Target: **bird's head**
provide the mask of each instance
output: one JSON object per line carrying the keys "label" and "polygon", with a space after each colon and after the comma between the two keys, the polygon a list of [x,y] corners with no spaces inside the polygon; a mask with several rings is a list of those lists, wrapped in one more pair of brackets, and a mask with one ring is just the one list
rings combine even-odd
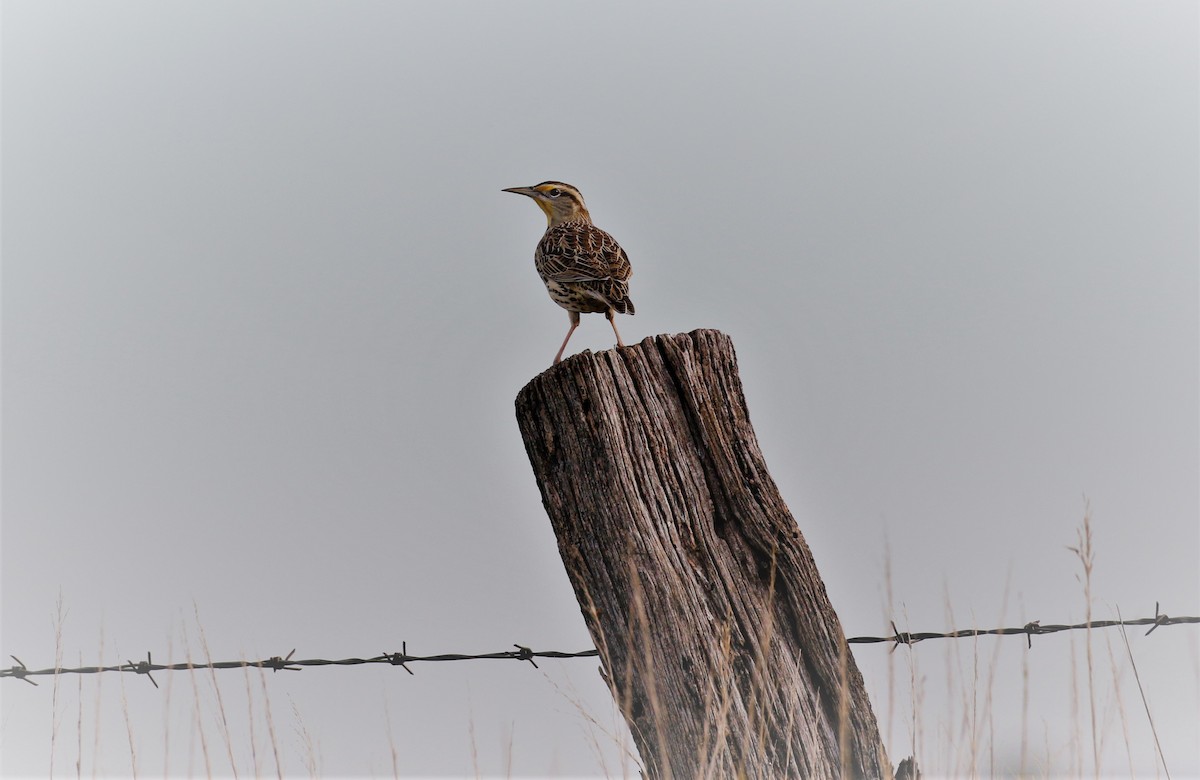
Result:
{"label": "bird's head", "polygon": [[504,189],[503,191],[525,195],[533,199],[546,215],[550,227],[569,221],[583,221],[590,222],[590,216],[581,194],[578,189],[571,185],[555,181],[546,181],[530,187],[517,187]]}

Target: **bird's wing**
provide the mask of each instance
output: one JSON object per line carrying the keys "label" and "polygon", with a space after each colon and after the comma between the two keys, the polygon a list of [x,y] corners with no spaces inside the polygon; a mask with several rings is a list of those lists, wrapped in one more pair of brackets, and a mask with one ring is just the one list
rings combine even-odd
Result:
{"label": "bird's wing", "polygon": [[612,280],[625,281],[631,276],[632,270],[627,254],[610,234],[590,224],[567,223],[547,231],[541,242],[540,251],[542,263],[541,272],[547,278],[560,283],[581,283]]}

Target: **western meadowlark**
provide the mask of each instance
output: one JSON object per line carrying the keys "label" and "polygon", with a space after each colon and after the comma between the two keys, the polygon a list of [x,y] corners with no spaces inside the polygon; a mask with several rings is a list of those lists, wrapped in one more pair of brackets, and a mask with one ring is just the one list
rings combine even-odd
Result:
{"label": "western meadowlark", "polygon": [[571,185],[555,181],[548,181],[529,187],[516,187],[502,190],[531,197],[547,216],[548,226],[535,251],[535,266],[546,286],[552,300],[569,313],[570,327],[553,361],[558,364],[572,334],[579,324],[581,313],[604,313],[616,336],[618,346],[625,347],[614,321],[614,313],[635,314],[634,306],[628,295],[628,280],[632,272],[628,256],[611,235],[593,225],[581,193]]}

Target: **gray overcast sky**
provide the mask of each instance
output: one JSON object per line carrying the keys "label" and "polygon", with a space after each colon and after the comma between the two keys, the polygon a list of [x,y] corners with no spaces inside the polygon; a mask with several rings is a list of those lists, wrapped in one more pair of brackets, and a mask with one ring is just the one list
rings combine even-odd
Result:
{"label": "gray overcast sky", "polygon": [[[616,235],[631,256],[637,316],[619,321],[626,340],[710,326],[733,336],[758,437],[850,635],[886,633],[890,616],[912,631],[1084,619],[1078,563],[1068,551],[1089,500],[1098,552],[1093,584],[1098,617],[1200,613],[1200,158],[1200,12],[1194,2],[748,3],[8,2],[2,4],[3,497],[1,650],[41,669],[55,662],[54,603],[62,595],[64,664],[201,658],[200,627],[214,658],[369,656],[401,647],[423,653],[590,647],[515,427],[512,399],[550,360],[568,323],[535,276],[531,254],[545,223],[535,206],[500,189],[555,178],[580,186],[598,224]],[[622,733],[593,660],[523,663],[311,670],[269,676],[265,688],[286,773],[304,774],[310,753],[324,776],[391,776],[393,745],[402,775],[575,776],[622,776],[618,747],[592,722]],[[938,774],[964,774],[975,652],[993,682],[978,685],[983,773],[1014,769],[1024,738],[1035,772],[1091,771],[1083,634],[1037,639],[922,646],[890,655],[881,644],[855,650],[895,761],[916,749]],[[56,773],[72,774],[82,744],[83,774],[131,772],[124,701],[142,775],[204,773],[193,695],[215,774],[232,771],[217,729],[211,680],[162,674],[163,689],[110,675],[64,679],[52,718],[52,685],[0,681],[3,774],[45,776],[53,755]],[[1200,639],[1194,626],[1129,637],[1173,776],[1200,776]],[[1094,644],[1106,772],[1154,774],[1154,746],[1119,634],[1103,634]],[[219,674],[239,774],[273,774],[260,681]],[[586,316],[569,351],[611,347],[608,325]]]}

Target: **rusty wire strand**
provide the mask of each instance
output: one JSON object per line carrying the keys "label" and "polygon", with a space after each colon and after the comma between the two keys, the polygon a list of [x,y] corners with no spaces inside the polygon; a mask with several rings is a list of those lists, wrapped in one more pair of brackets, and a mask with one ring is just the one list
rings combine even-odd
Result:
{"label": "rusty wire strand", "polygon": [[[401,667],[411,675],[410,663],[489,660],[508,660],[527,661],[537,668],[536,658],[567,659],[599,656],[599,650],[592,649],[575,652],[549,651],[535,651],[523,645],[513,644],[514,650],[477,654],[449,653],[425,656],[409,655],[405,641],[400,652],[384,653],[366,658],[326,659],[293,659],[295,648],[285,656],[275,656],[255,661],[246,660],[197,663],[154,664],[148,651],[146,661],[124,663],[113,666],[64,667],[40,669],[30,669],[16,657],[9,655],[18,665],[0,671],[0,678],[14,678],[36,685],[29,677],[59,674],[91,674],[105,672],[129,672],[148,676],[156,688],[158,685],[149,672],[205,669],[260,668],[275,671],[298,671],[306,667],[384,664]],[[1020,627],[989,629],[966,629],[947,632],[900,632],[892,622],[892,636],[860,636],[847,639],[848,644],[890,643],[892,651],[901,645],[911,645],[930,639],[973,637],[983,635],[1025,635],[1031,649],[1033,635],[1049,634],[1063,631],[1106,628],[1118,626],[1151,626],[1146,635],[1163,626],[1200,623],[1200,616],[1172,617],[1159,613],[1156,605],[1155,617],[1126,620],[1107,620],[1069,625],[1043,625],[1038,621],[1032,621]]]}

